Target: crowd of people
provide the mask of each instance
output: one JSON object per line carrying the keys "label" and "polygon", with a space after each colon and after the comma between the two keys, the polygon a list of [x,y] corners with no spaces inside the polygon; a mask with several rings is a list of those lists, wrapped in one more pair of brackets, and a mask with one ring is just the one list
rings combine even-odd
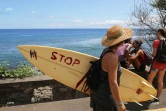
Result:
{"label": "crowd of people", "polygon": [[[129,28],[123,28],[122,26],[116,25],[108,29],[106,34],[103,38],[102,41],[102,45],[106,47],[103,51],[101,55],[103,55],[103,58],[101,62],[101,69],[102,67],[101,75],[103,78],[107,78],[99,85],[98,90],[91,93],[91,101],[93,105],[93,110],[96,111],[126,111],[126,108],[122,101],[119,91],[120,78],[122,71],[121,72],[121,67],[128,68],[132,66],[138,71],[145,71],[146,65],[144,61],[145,59],[145,53],[141,46],[144,42],[141,40],[134,40],[132,43],[132,37],[134,34],[133,30]],[[163,29],[158,29],[156,35],[157,36],[156,40],[152,43],[153,49],[152,56],[154,57],[153,60],[153,64],[152,62],[150,70],[147,81],[148,80],[151,85],[155,77],[158,73],[158,80],[157,95],[155,96],[159,99],[154,99],[153,101],[158,102],[163,88],[163,78],[165,73],[166,67],[166,63],[161,63],[157,61],[156,60],[156,56],[157,50],[161,41],[166,39],[166,31]],[[105,54],[106,51],[107,53],[109,49],[110,51],[111,52]]]}

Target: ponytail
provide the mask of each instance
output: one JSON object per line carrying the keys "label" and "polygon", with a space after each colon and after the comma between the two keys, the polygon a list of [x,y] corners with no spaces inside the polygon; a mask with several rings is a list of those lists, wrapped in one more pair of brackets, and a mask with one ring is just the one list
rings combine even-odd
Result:
{"label": "ponytail", "polygon": [[143,42],[142,40],[136,40],[134,41],[138,44],[138,48],[140,48]]}

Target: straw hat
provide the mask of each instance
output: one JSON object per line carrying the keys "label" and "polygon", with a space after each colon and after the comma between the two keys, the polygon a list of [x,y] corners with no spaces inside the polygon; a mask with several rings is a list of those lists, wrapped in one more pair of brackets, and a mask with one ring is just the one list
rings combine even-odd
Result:
{"label": "straw hat", "polygon": [[102,45],[108,47],[108,46],[112,46],[117,44],[123,41],[132,37],[134,33],[132,29],[128,28],[124,28],[118,25],[114,25],[116,26],[113,26],[107,30],[107,34],[103,37],[102,41]]}

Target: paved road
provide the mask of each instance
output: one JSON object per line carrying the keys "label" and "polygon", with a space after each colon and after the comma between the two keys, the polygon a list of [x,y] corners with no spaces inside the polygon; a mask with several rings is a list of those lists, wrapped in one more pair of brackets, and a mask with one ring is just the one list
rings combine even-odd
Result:
{"label": "paved road", "polygon": [[[20,105],[16,106],[4,107],[0,109],[0,111],[92,111],[92,108],[89,107],[89,97],[85,98],[78,99],[66,100],[60,101],[54,102],[56,101],[52,102],[38,103],[34,104]],[[133,103],[130,103],[126,104],[126,105],[128,109],[128,111],[139,111],[148,109],[147,105],[145,103],[143,107],[136,105],[138,104]],[[149,108],[154,108],[152,109],[147,111],[166,111],[166,104],[163,105],[150,105]]]}
{"label": "paved road", "polygon": [[92,110],[89,106],[89,98],[83,98],[79,99],[65,100],[62,101],[52,102],[41,103],[35,104],[22,105],[18,106],[14,106],[3,108],[0,109],[0,111],[92,111]]}

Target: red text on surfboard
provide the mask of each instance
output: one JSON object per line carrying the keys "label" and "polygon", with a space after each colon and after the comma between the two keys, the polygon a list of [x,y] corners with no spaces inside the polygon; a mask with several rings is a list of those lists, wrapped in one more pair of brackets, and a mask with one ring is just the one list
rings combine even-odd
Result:
{"label": "red text on surfboard", "polygon": [[138,95],[143,93],[143,90],[139,88],[136,90],[136,92]]}
{"label": "red text on surfboard", "polygon": [[34,56],[37,61],[37,54],[35,50],[30,50],[30,56],[32,59]]}
{"label": "red text on surfboard", "polygon": [[77,64],[77,65],[81,63],[80,62],[78,59],[75,59],[71,57],[66,56],[62,54],[60,54],[57,52],[52,52],[52,54],[51,59],[54,60],[58,60],[59,62],[63,62],[67,64],[68,65],[72,65],[73,66]]}

